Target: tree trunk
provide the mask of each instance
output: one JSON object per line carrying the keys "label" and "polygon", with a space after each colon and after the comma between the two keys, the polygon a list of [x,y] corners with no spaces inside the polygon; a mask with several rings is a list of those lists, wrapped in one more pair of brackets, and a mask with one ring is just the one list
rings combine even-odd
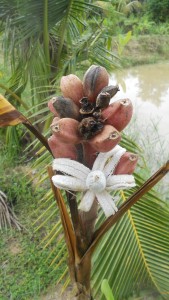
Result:
{"label": "tree trunk", "polygon": [[80,300],[91,300],[93,299],[91,293],[90,279],[91,273],[91,255],[86,255],[83,260],[79,262],[75,262],[75,275],[74,280],[75,280],[74,284],[76,288],[75,294],[75,298],[73,299]]}

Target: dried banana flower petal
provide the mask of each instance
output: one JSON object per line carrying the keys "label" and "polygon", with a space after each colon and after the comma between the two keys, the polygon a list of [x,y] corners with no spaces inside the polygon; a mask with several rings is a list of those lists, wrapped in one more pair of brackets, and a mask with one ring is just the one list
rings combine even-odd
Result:
{"label": "dried banana flower petal", "polygon": [[96,119],[92,117],[87,117],[89,118],[85,118],[80,122],[78,127],[79,131],[80,134],[82,138],[86,140],[91,138],[96,135],[102,130],[104,126],[102,122],[101,121]]}
{"label": "dried banana flower petal", "polygon": [[106,92],[107,94],[108,92],[111,98],[116,95],[116,93],[120,90],[118,85],[113,86],[115,85],[112,85],[104,87],[101,91],[101,94],[103,92],[104,94]]}
{"label": "dried banana flower petal", "polygon": [[81,105],[80,114],[83,116],[81,117],[85,117],[93,113],[94,111],[94,106],[93,104],[89,102],[87,97],[84,97],[79,101]]}
{"label": "dried banana flower petal", "polygon": [[105,92],[102,92],[97,96],[96,101],[96,108],[100,108],[103,109],[109,106],[109,104],[111,97],[109,93]]}

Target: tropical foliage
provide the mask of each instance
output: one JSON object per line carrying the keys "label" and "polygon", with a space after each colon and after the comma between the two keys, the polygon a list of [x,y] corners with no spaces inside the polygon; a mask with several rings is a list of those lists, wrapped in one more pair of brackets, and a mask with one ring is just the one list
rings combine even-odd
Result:
{"label": "tropical foliage", "polygon": [[158,23],[161,22],[166,22],[168,20],[169,12],[169,2],[165,0],[159,1],[152,0],[148,0],[146,4],[146,8],[150,16],[154,21]]}
{"label": "tropical foliage", "polygon": [[101,8],[90,1],[64,0],[60,0],[56,1],[52,0],[36,1],[31,0],[18,1],[14,0],[11,2],[5,0],[0,1],[1,11],[0,17],[1,25],[1,31],[5,33],[2,37],[3,47],[5,55],[5,59],[10,61],[12,74],[10,82],[10,89],[15,92],[20,97],[29,83],[32,96],[30,100],[31,94],[26,102],[29,108],[37,104],[39,98],[44,101],[47,96],[52,93],[57,78],[62,75],[83,69],[84,65],[88,64],[92,61],[93,63],[105,65],[108,70],[117,64],[117,60],[111,51],[106,50],[107,46],[108,36],[106,30],[102,24],[102,19],[100,16]]}
{"label": "tropical foliage", "polygon": [[[111,288],[116,299],[122,299],[132,294],[133,290],[137,290],[142,286],[151,287],[162,295],[163,295],[164,299],[168,299],[168,279],[167,281],[168,271],[167,262],[169,258],[167,249],[168,239],[167,229],[169,226],[169,220],[168,222],[169,213],[167,205],[163,203],[160,199],[155,196],[155,193],[148,193],[148,195],[144,196],[141,201],[136,204],[110,231],[104,240],[100,244],[94,258],[93,283],[97,293],[99,290],[98,282],[104,278],[108,278]],[[122,192],[121,201],[125,201],[129,194],[124,194]],[[138,184],[142,184],[143,180],[138,176]]]}
{"label": "tropical foliage", "polygon": [[132,13],[140,11],[142,7],[141,2],[139,1],[123,0],[119,0],[121,1],[116,1],[116,6],[118,11],[122,12],[126,15],[128,15]]}
{"label": "tropical foliage", "polygon": [[[5,91],[8,98],[15,106],[20,108],[36,125],[41,131],[45,131],[49,128],[50,117],[44,117],[47,110],[46,104],[49,97],[56,92],[58,85],[58,79],[62,75],[75,72],[80,74],[86,67],[92,63],[105,66],[107,70],[111,70],[118,65],[118,58],[113,52],[111,46],[113,27],[108,30],[103,21],[103,9],[92,1],[63,0],[25,1],[21,1],[13,0],[11,4],[6,0],[0,0],[1,11],[0,16],[0,29],[2,33],[1,38],[3,48],[5,64],[10,68],[11,77],[7,86],[0,83],[0,87]],[[7,133],[13,141],[17,139],[19,144],[21,140],[21,135],[14,129],[7,128]],[[111,13],[115,11],[111,4]],[[8,142],[10,148],[11,143]]]}
{"label": "tropical foliage", "polygon": [[[110,70],[117,65],[117,57],[112,53],[111,42],[111,35],[115,29],[107,24],[113,25],[109,19],[103,21],[102,16],[108,17],[108,9],[102,5],[113,1],[98,1],[99,3],[92,1],[71,1],[63,0],[35,1],[31,0],[27,1],[15,0],[10,1],[1,0],[0,24],[2,33],[6,33],[1,37],[6,60],[11,62],[11,70],[10,89],[4,88],[11,101],[21,107],[21,111],[31,110],[36,114],[31,118],[37,122],[42,122],[49,117],[43,114],[47,112],[46,99],[57,90],[58,79],[63,74],[67,74],[75,71],[79,73],[91,63],[100,64]],[[156,192],[149,192],[117,223],[109,231],[99,245],[93,259],[93,266],[92,283],[95,294],[100,296],[100,284],[103,279],[107,278],[113,291],[115,299],[123,299],[144,286],[148,286],[160,293],[164,299],[168,299],[168,278],[169,274],[168,265],[169,258],[168,247],[169,207]],[[63,243],[63,235],[61,222],[58,217],[54,225],[50,223],[51,216],[58,215],[58,209],[53,201],[52,191],[47,190],[43,197],[36,213],[43,210],[36,222],[37,230],[43,228],[44,224],[49,223],[50,230],[42,242],[44,249],[55,243],[60,247],[59,253],[55,248],[48,258],[48,263],[51,263],[51,269],[56,269],[63,264],[63,271],[57,282],[62,282],[64,289],[69,283],[68,270],[65,263],[67,259],[66,247]],[[46,165],[51,163],[51,158],[47,152],[39,152],[40,156],[34,164],[34,168],[39,169],[39,174],[36,174],[38,181],[43,184],[48,178],[46,170]],[[129,138],[124,136],[122,145],[130,151],[141,154],[139,149]],[[135,189],[130,192],[120,193],[119,203],[123,204]],[[112,17],[117,21],[116,6],[111,6]],[[138,187],[143,184],[143,177],[136,175]],[[119,1],[125,3],[132,8],[134,3],[129,3],[125,1]],[[103,221],[103,216],[100,216],[97,226]],[[141,169],[145,165],[140,162],[141,167],[137,172],[141,173]],[[124,11],[124,5],[119,7],[119,11]],[[22,101],[23,96],[26,100]]]}

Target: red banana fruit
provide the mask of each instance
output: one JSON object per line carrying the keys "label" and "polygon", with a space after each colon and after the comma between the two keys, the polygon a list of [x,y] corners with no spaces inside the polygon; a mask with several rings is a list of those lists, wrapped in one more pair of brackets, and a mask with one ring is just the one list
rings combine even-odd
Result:
{"label": "red banana fruit", "polygon": [[123,100],[119,100],[109,105],[102,113],[102,118],[105,122],[105,124],[108,124],[113,126],[119,131],[121,131],[127,126],[131,119],[133,111],[133,106],[130,100],[128,99],[121,99]]}
{"label": "red banana fruit", "polygon": [[93,65],[86,71],[86,72],[83,79],[83,83],[84,95],[92,102],[94,102],[95,101],[97,96],[106,85],[107,87],[109,80],[109,76],[107,71],[104,67]]}
{"label": "red banana fruit", "polygon": [[126,152],[121,158],[118,164],[115,169],[114,174],[120,174],[118,175],[123,174],[129,174],[129,175],[133,173],[137,164],[138,159],[138,155],[134,154],[130,152]]}
{"label": "red banana fruit", "polygon": [[69,118],[61,118],[63,119],[54,118],[52,124],[51,123],[51,127],[53,134],[53,135],[57,136],[62,142],[70,144],[70,143],[75,144],[77,144],[81,142],[81,138],[79,134],[78,127],[79,123],[77,120]]}
{"label": "red banana fruit", "polygon": [[66,76],[62,76],[60,83],[60,85],[61,91],[64,97],[72,99],[76,105],[80,106],[79,100],[84,96],[83,91],[83,86],[82,82],[76,75],[72,74]]}
{"label": "red banana fruit", "polygon": [[71,144],[68,145],[68,144],[61,141],[60,140],[59,138],[54,135],[53,135],[48,139],[48,143],[54,157],[55,158],[68,158],[73,160],[77,160],[78,155],[77,154],[76,146]]}
{"label": "red banana fruit", "polygon": [[97,152],[105,152],[109,151],[114,147],[120,142],[121,136],[119,132],[113,126],[109,125],[105,125],[102,131],[99,133],[94,137],[87,141]]}

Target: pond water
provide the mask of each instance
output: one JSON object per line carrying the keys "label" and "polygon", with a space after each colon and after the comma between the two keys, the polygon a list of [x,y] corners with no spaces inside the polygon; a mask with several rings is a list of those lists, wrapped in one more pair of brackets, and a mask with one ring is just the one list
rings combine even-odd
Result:
{"label": "pond water", "polygon": [[169,159],[169,62],[168,62],[151,65],[146,65],[134,67],[128,69],[118,70],[111,76],[111,84],[119,83],[120,90],[113,99],[113,101],[124,98],[130,98],[134,107],[134,111],[132,120],[126,130],[142,147],[145,151],[147,160],[153,171],[167,160]]}

